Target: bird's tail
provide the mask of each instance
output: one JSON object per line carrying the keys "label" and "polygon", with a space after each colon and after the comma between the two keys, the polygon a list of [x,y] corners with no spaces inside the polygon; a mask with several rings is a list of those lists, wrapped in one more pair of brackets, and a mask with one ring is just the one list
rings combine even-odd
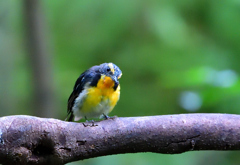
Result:
{"label": "bird's tail", "polygon": [[[69,122],[73,121],[74,116],[72,112],[71,114],[70,112],[67,116],[65,120],[66,121],[71,121]],[[68,119],[69,114],[70,114],[70,117]]]}

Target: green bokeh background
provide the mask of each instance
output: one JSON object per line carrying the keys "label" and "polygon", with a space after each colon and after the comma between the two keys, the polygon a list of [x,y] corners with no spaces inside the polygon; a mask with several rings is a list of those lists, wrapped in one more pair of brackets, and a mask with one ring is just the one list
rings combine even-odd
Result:
{"label": "green bokeh background", "polygon": [[[52,1],[42,0],[42,7],[45,18],[48,33],[47,37],[52,51],[51,56],[51,64],[53,75],[54,90],[58,109],[55,118],[65,120],[67,101],[76,79],[82,72],[92,66],[107,62],[113,62],[121,68],[123,75],[120,80],[121,86],[121,99],[110,116],[116,115],[120,117],[189,113],[227,113],[240,114],[240,83],[239,78],[240,68],[239,64],[240,58],[240,0],[225,0],[221,1],[207,0],[184,0],[180,1],[150,0],[89,1],[79,0],[65,1],[67,0]],[[31,103],[32,91],[31,70],[25,44],[25,31],[22,1],[10,0],[0,2],[0,88],[1,92],[0,99],[0,116],[20,114],[34,115],[33,110],[28,107]],[[174,155],[167,155],[150,153],[128,154],[101,157],[72,163],[73,164],[137,164],[141,165],[150,164],[180,164],[189,165],[216,164],[220,165],[233,164],[240,164],[239,152],[200,151]],[[190,105],[193,101],[193,108],[187,109],[180,103],[184,92],[192,93],[199,99],[197,108],[193,98],[186,98],[185,103]]]}

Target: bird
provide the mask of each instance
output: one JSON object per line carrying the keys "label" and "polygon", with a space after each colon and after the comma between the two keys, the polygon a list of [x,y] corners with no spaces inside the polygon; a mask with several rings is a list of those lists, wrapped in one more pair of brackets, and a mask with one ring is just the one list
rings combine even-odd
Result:
{"label": "bird", "polygon": [[76,81],[72,92],[68,100],[68,105],[67,112],[68,112],[66,120],[69,121],[77,121],[83,118],[85,118],[88,122],[88,118],[102,118],[109,119],[108,113],[110,113],[113,109],[117,103],[120,97],[120,85],[119,80],[122,76],[122,72],[118,66],[110,62],[111,63],[104,63],[99,65],[93,66],[87,70],[82,73]]}

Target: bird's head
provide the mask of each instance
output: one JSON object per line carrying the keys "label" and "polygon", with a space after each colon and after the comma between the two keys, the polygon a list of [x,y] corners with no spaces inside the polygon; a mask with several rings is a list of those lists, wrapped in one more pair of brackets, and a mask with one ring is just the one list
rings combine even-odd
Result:
{"label": "bird's head", "polygon": [[117,83],[118,83],[118,82],[122,75],[122,72],[118,66],[112,63],[104,63],[100,65],[100,70],[99,68],[100,73],[106,76],[111,78],[111,79]]}

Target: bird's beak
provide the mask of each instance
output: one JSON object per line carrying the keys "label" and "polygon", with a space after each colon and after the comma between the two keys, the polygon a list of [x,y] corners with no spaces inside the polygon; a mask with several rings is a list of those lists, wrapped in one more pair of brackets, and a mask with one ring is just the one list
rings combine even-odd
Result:
{"label": "bird's beak", "polygon": [[116,83],[118,83],[118,80],[116,76],[111,76],[112,80]]}
{"label": "bird's beak", "polygon": [[120,79],[122,75],[122,73],[116,78],[119,79]]}

